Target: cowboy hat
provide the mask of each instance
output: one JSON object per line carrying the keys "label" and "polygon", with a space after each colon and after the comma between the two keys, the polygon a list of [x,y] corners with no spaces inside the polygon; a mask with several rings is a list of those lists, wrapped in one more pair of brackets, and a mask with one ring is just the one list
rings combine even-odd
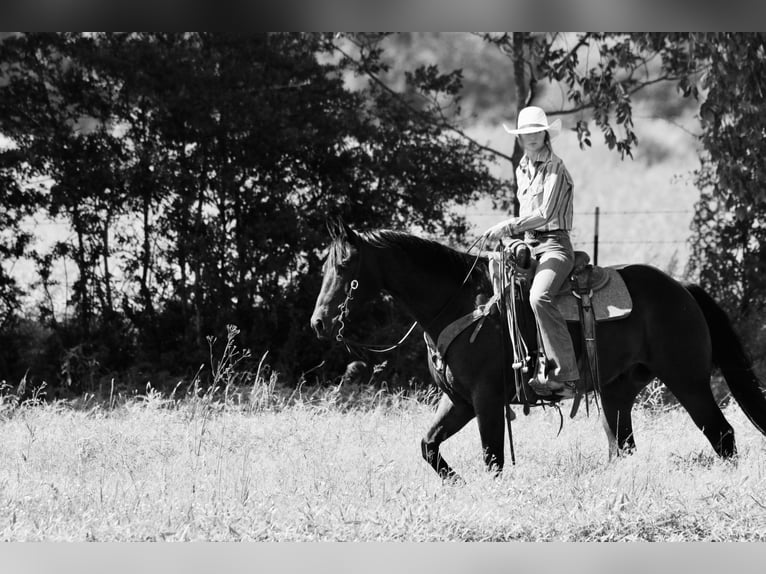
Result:
{"label": "cowboy hat", "polygon": [[522,109],[519,113],[517,120],[517,128],[513,129],[503,122],[504,129],[509,133],[514,134],[525,134],[534,133],[542,131],[549,131],[551,138],[555,137],[559,134],[561,127],[561,120],[557,119],[549,124],[545,113],[541,108],[534,106],[530,106]]}

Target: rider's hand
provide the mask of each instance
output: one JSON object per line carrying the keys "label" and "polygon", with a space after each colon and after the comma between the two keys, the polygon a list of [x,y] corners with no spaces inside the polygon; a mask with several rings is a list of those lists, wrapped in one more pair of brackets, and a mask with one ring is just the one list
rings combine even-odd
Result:
{"label": "rider's hand", "polygon": [[512,224],[507,221],[503,221],[487,229],[483,235],[489,243],[495,243],[500,241],[504,237],[510,236],[512,232]]}

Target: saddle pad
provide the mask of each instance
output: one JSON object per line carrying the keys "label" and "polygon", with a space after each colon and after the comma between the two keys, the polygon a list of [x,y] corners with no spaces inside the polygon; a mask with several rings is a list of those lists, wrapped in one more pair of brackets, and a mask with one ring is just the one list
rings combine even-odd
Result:
{"label": "saddle pad", "polygon": [[[605,267],[599,269],[605,273],[606,279],[603,286],[593,292],[592,301],[596,321],[604,321],[620,319],[628,316],[632,309],[632,300],[624,281],[618,272],[616,268]],[[555,302],[566,321],[580,322],[578,300],[570,291],[558,294]]]}

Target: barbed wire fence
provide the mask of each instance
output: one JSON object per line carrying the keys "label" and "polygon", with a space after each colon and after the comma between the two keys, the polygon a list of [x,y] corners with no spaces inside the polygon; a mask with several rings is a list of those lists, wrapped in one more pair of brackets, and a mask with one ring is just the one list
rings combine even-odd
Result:
{"label": "barbed wire fence", "polygon": [[598,250],[600,244],[627,245],[633,244],[636,245],[660,245],[685,244],[689,238],[681,239],[649,239],[645,238],[620,240],[612,239],[603,240],[600,236],[600,225],[602,216],[633,216],[646,215],[655,217],[665,215],[686,215],[693,212],[690,210],[626,210],[614,211],[606,210],[602,212],[598,206],[591,212],[577,212],[581,216],[593,216],[594,220],[594,227],[592,244],[593,248],[593,260],[594,264],[598,264]]}
{"label": "barbed wire fence", "polygon": [[[613,225],[606,228],[606,235],[603,217],[610,221],[620,217],[646,217],[653,218],[670,216],[680,218],[689,217],[695,212],[691,209],[607,209],[603,210],[597,205],[594,209],[574,212],[576,219],[575,227],[577,238],[577,246],[589,246],[592,251],[592,260],[594,264],[598,264],[600,246],[628,246],[632,245],[641,246],[651,245],[662,246],[670,246],[677,245],[679,248],[688,245],[690,234],[688,224],[682,228],[687,232],[685,237],[657,237],[656,225],[651,234],[640,238],[619,239]],[[491,218],[499,219],[506,216],[501,210],[496,211],[479,211],[470,213],[470,217]],[[621,231],[626,228],[621,226]]]}

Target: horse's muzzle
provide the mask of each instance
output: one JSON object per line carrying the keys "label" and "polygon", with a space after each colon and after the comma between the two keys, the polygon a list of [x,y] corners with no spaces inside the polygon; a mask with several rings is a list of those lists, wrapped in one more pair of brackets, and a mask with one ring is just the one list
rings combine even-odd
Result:
{"label": "horse's muzzle", "polygon": [[311,326],[315,333],[318,339],[323,340],[328,339],[327,327],[321,317],[314,315],[311,319]]}

